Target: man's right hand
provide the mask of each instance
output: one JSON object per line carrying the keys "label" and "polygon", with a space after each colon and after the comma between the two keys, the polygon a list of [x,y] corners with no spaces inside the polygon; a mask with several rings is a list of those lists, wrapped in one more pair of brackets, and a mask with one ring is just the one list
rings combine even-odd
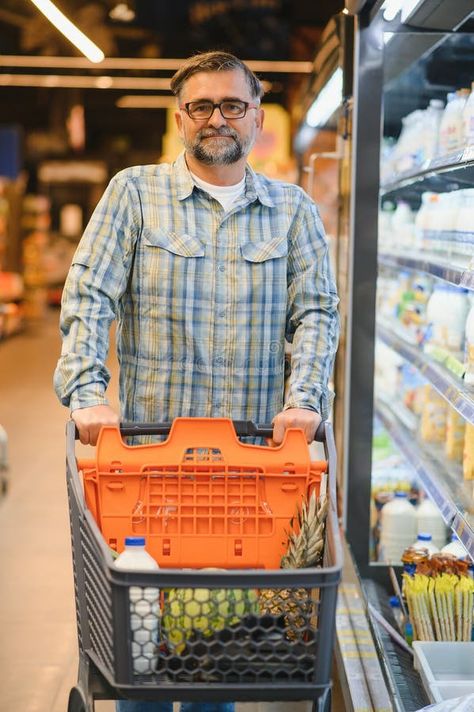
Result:
{"label": "man's right hand", "polygon": [[75,423],[79,432],[80,442],[85,445],[96,445],[99,433],[102,426],[107,425],[119,425],[119,417],[111,407],[107,405],[96,405],[98,406],[87,407],[74,410],[71,414],[71,418]]}

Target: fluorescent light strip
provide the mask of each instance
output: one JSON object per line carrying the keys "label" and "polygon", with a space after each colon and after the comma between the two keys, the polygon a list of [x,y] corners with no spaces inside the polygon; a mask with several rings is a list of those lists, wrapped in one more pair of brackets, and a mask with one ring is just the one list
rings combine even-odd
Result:
{"label": "fluorescent light strip", "polygon": [[56,75],[39,75],[1,74],[0,72],[0,86],[29,87],[56,88],[112,89],[139,90],[147,90],[152,91],[163,90],[170,91],[170,80],[161,78],[118,77],[104,76],[78,76]]}
{"label": "fluorescent light strip", "polygon": [[[0,55],[0,66],[9,67],[32,67],[39,68],[90,69],[90,63],[80,57],[60,57],[12,55]],[[176,71],[183,63],[186,58],[156,59],[134,58],[106,58],[101,64],[101,69],[114,70],[163,70]],[[312,62],[296,61],[281,62],[277,61],[257,61],[249,60],[245,62],[254,72],[307,74],[311,73],[313,66]]]}
{"label": "fluorescent light strip", "polygon": [[176,108],[176,100],[174,96],[154,96],[142,95],[125,95],[116,100],[116,106],[120,108],[133,109],[153,109]]}
{"label": "fluorescent light strip", "polygon": [[343,74],[342,68],[338,67],[324,86],[315,100],[309,109],[306,116],[306,122],[310,127],[315,128],[323,125],[330,117],[342,102]]}
{"label": "fluorescent light strip", "polygon": [[96,63],[102,62],[105,56],[101,49],[74,25],[50,0],[30,0],[60,32],[88,58],[91,62]]}

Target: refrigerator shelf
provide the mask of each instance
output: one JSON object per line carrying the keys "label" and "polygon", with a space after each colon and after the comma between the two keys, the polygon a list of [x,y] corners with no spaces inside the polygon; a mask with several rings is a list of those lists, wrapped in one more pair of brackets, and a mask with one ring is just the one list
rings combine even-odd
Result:
{"label": "refrigerator shelf", "polygon": [[459,287],[467,289],[474,290],[474,270],[461,265],[455,265],[451,262],[444,262],[437,256],[432,256],[423,252],[413,253],[409,256],[404,253],[383,251],[379,252],[378,259],[379,264],[390,267],[406,269],[425,273]]}
{"label": "refrigerator shelf", "polygon": [[415,367],[432,385],[438,392],[468,423],[474,424],[474,389],[467,386],[462,379],[458,378],[441,365],[430,358],[417,346],[410,344],[393,331],[386,322],[378,318],[376,336],[382,341]]}
{"label": "refrigerator shelf", "polygon": [[468,511],[472,508],[472,490],[474,483],[463,480],[460,467],[447,462],[442,447],[432,443],[425,443],[401,422],[393,408],[397,406],[378,397],[374,403],[374,413],[382,423],[396,445],[416,473],[418,479],[427,493],[438,508],[445,522],[457,534],[470,555],[474,560],[474,515]]}
{"label": "refrigerator shelf", "polygon": [[426,162],[421,166],[399,174],[381,185],[380,196],[386,198],[393,194],[398,194],[404,192],[420,194],[425,191],[442,192],[472,187],[474,183],[474,146],[466,146],[465,148],[445,156],[440,156]]}

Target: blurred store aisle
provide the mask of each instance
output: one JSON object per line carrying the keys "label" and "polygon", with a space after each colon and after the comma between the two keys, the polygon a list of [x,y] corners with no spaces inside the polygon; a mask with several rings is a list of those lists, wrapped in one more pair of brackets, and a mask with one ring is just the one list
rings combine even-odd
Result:
{"label": "blurred store aisle", "polygon": [[[58,403],[52,387],[52,376],[60,350],[57,312],[51,312],[46,322],[0,343],[0,424],[7,430],[9,451],[9,493],[0,503],[0,712],[66,712],[69,691],[77,678],[77,645],[69,525],[65,479],[65,425],[69,412]],[[306,703],[273,704],[238,704],[236,712],[306,712],[312,707]],[[114,712],[114,702],[96,702],[96,712]],[[116,386],[111,385],[109,394],[112,404],[117,405]],[[113,375],[116,371],[116,362],[112,359],[109,364]]]}

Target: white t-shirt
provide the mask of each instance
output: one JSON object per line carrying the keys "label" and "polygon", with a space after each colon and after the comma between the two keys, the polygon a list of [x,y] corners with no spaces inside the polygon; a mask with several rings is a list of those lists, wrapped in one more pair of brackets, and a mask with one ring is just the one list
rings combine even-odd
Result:
{"label": "white t-shirt", "polygon": [[228,186],[222,186],[209,183],[204,181],[191,172],[192,178],[197,187],[208,193],[221,204],[226,212],[227,212],[237,199],[244,193],[245,187],[245,176],[236,184]]}

